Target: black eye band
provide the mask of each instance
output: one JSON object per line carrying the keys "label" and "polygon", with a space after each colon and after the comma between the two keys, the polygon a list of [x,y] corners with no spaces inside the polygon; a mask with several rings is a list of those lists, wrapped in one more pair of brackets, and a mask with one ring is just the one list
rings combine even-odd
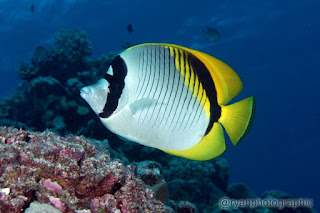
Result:
{"label": "black eye band", "polygon": [[113,70],[113,76],[106,74],[103,78],[107,80],[110,84],[109,89],[110,91],[102,113],[98,115],[102,118],[106,118],[110,116],[116,109],[125,84],[124,80],[127,74],[127,66],[124,60],[119,56],[118,56],[112,61],[111,65]]}

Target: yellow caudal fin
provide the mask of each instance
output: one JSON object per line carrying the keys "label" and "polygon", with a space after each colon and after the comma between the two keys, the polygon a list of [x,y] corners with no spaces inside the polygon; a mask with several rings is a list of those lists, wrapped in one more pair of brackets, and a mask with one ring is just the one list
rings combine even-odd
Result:
{"label": "yellow caudal fin", "polygon": [[184,150],[161,150],[163,151],[176,156],[182,157],[193,160],[202,161],[209,160],[215,158],[219,156],[224,152],[226,148],[223,130],[222,125],[216,122],[213,126],[209,133],[197,144],[194,146],[188,149]]}
{"label": "yellow caudal fin", "polygon": [[234,146],[237,146],[241,141],[248,133],[249,131],[254,118],[255,106],[255,99],[254,97],[250,97],[243,100],[227,106],[221,106],[221,116],[218,122],[222,124]]}

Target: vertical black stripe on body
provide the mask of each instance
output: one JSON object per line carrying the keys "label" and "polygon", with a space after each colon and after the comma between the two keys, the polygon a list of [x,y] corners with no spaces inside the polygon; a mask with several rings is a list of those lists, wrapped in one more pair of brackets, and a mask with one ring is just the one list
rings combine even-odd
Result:
{"label": "vertical black stripe on body", "polygon": [[149,49],[150,47],[150,56],[149,67],[151,74],[150,82],[149,82],[151,86],[149,87],[151,88],[147,88],[148,92],[146,96],[145,97],[151,98],[151,93],[154,87],[155,78],[156,76],[156,72],[157,72],[155,68],[155,50],[154,46],[150,46]]}
{"label": "vertical black stripe on body", "polygon": [[[148,69],[148,52],[146,48],[141,48],[140,51],[141,51],[143,56],[142,59],[143,59],[142,62],[141,72],[144,74],[144,79],[142,85],[141,83],[141,88],[139,92],[138,91],[136,98],[138,99],[136,100],[143,98],[143,96],[146,90],[146,87],[150,72],[149,74]],[[139,122],[141,122],[141,118],[143,110],[142,112],[141,110],[138,118]]]}
{"label": "vertical black stripe on body", "polygon": [[[167,58],[168,64],[168,68],[170,75],[173,75],[171,89],[168,102],[169,103],[170,103],[171,97],[172,99],[174,85],[176,77],[179,74],[177,73],[176,73],[174,61],[173,60],[173,64],[171,63],[172,58],[174,58],[174,56],[171,56],[170,50],[168,47],[168,54]],[[174,106],[174,99],[170,107],[169,106],[169,104],[166,106],[166,110],[162,119],[167,118],[164,124],[164,126],[166,126],[170,116],[172,109],[173,104]],[[166,115],[166,112],[168,112],[168,116],[164,116]],[[167,110],[168,108],[168,106],[169,108],[169,110]]]}
{"label": "vertical black stripe on body", "polygon": [[[152,58],[151,49],[147,47],[148,48],[144,48],[145,52],[146,50],[146,61],[145,63],[146,67],[144,69],[147,74],[146,81],[143,88],[142,92],[142,96],[139,98],[147,98],[146,94],[149,93],[150,88],[149,87],[151,79],[151,76],[153,76],[152,69],[151,70],[152,62]],[[148,114],[143,111],[141,111],[139,115],[139,119],[141,123],[143,123],[147,116],[147,115]],[[142,119],[141,117],[143,113],[144,115],[144,117]],[[147,107],[150,108],[150,107],[151,106]]]}
{"label": "vertical black stripe on body", "polygon": [[[160,68],[158,64],[160,64],[160,59],[159,57],[160,53],[159,46],[153,46],[153,53],[154,51],[153,58],[153,67],[154,77],[153,84],[155,84],[154,90],[152,95],[151,89],[150,92],[151,92],[150,97],[150,98],[154,100],[158,99],[154,96],[157,94],[158,88],[160,81],[160,72],[161,72]],[[150,123],[153,117],[154,117],[154,113],[156,106],[154,106],[152,111],[150,115],[149,121]],[[147,114],[149,113],[149,109],[151,108],[148,108]],[[160,100],[156,101],[159,102],[159,101]]]}
{"label": "vertical black stripe on body", "polygon": [[[190,85],[191,80],[193,82],[192,86],[192,90],[194,93],[197,77],[194,71],[193,70],[192,66],[190,62],[190,60],[188,60],[189,67],[191,75],[190,78],[189,87]],[[194,98],[192,93],[188,105],[188,110],[192,104],[192,111],[194,108],[194,106],[197,101],[195,96]],[[194,112],[193,110],[191,114],[190,112],[187,120],[185,123],[185,125],[184,129],[186,129],[188,125],[188,129],[192,124],[192,123],[191,121],[189,125],[189,122],[192,114],[193,116],[193,120],[195,115],[193,112]],[[193,105],[191,101],[191,99],[193,101]]]}
{"label": "vertical black stripe on body", "polygon": [[[181,94],[181,96],[178,103],[177,108],[178,109],[181,100],[181,109],[177,118],[177,121],[179,121],[182,113],[184,110],[184,115],[180,123],[180,128],[184,120],[185,116],[188,111],[186,110],[187,106],[185,104],[189,91],[188,85],[186,85],[186,78],[188,70],[187,69],[186,62],[187,64],[186,58],[187,60],[187,54],[185,51],[181,50],[182,54],[181,57],[182,57],[180,61],[184,64],[184,66],[183,85],[182,83],[183,88]],[[175,127],[174,125],[173,129],[176,129],[178,122],[176,122]],[[185,95],[183,97],[183,94],[186,89]],[[180,67],[182,67],[181,65]]]}
{"label": "vertical black stripe on body", "polygon": [[137,91],[139,91],[142,80],[142,79],[143,75],[142,77],[143,72],[141,71],[142,69],[141,70],[142,63],[142,59],[141,57],[142,53],[140,50],[138,53],[138,60],[137,58],[138,64],[137,68],[138,76],[138,80]]}
{"label": "vertical black stripe on body", "polygon": [[221,115],[221,108],[218,104],[217,99],[217,93],[216,91],[214,82],[210,73],[206,66],[197,57],[190,53],[190,61],[195,72],[198,77],[201,84],[203,88],[210,103],[210,115],[209,124],[205,133],[205,135],[208,134],[212,127],[215,121],[216,122],[217,122]]}
{"label": "vertical black stripe on body", "polygon": [[[152,112],[152,117],[154,114],[155,116],[155,119],[152,125],[153,127],[157,121],[158,118],[161,111],[164,106],[164,101],[168,91],[168,87],[164,88],[165,81],[167,70],[165,66],[165,51],[163,47],[159,45],[158,46],[156,59],[158,62],[158,73],[159,71],[158,83],[154,95],[157,94],[158,89],[158,85],[161,84],[161,85],[159,88],[159,100],[160,107],[155,115],[155,111],[156,107],[155,106]],[[163,94],[162,99],[161,98],[161,94]],[[161,76],[161,72],[162,74],[162,79]]]}
{"label": "vertical black stripe on body", "polygon": [[[177,112],[179,108],[179,106],[182,96],[183,91],[185,87],[184,84],[184,80],[183,78],[182,80],[181,69],[182,65],[181,64],[180,57],[181,57],[179,49],[175,49],[178,51],[174,51],[177,55],[177,57],[175,57],[175,62],[176,66],[178,63],[178,70],[176,70],[176,72],[180,71],[178,76],[179,78],[179,82],[177,88],[176,95],[174,99],[175,100],[177,100],[178,98],[178,102],[175,108],[175,110],[173,116],[172,122],[170,123],[169,128],[170,128],[173,123],[174,119],[175,120]],[[179,95],[178,92],[181,87],[181,90]],[[176,125],[177,123],[178,119],[176,119]],[[183,80],[183,82],[181,81]],[[177,99],[176,98],[177,96]]]}
{"label": "vertical black stripe on body", "polygon": [[107,74],[103,77],[109,82],[109,91],[110,91],[102,113],[98,113],[101,118],[106,118],[110,116],[116,109],[118,105],[119,100],[123,90],[125,83],[124,81],[127,74],[127,66],[124,60],[119,56],[118,56],[114,58],[111,64],[113,71],[113,76]]}
{"label": "vertical black stripe on body", "polygon": [[145,52],[143,48],[141,52],[140,50],[141,56],[142,54],[141,61],[141,66],[139,71],[143,74],[143,79],[140,89],[139,88],[137,94],[137,98],[139,97],[145,85],[146,77],[147,77],[147,73],[145,67],[146,67]]}
{"label": "vertical black stripe on body", "polygon": [[[203,106],[207,103],[205,102],[209,100],[208,99],[205,94],[205,93],[204,94],[204,95],[201,100],[201,103],[204,98],[204,104],[201,106]],[[200,117],[200,114],[198,118],[195,122],[197,123],[199,121]],[[202,91],[206,92],[205,91],[205,90]]]}
{"label": "vertical black stripe on body", "polygon": [[[200,102],[197,101],[197,97],[199,93],[200,87],[200,82],[198,77],[197,74],[193,68],[194,76],[194,85],[193,90],[195,98],[194,96],[193,101],[194,99],[192,106],[193,116],[190,122],[190,125],[186,128],[190,128],[194,122],[196,114],[197,114],[197,110],[194,108],[201,105]],[[198,87],[196,91],[195,90],[196,86]]]}
{"label": "vertical black stripe on body", "polygon": [[145,69],[148,74],[147,75],[148,77],[146,79],[147,83],[146,81],[146,86],[144,87],[143,92],[142,98],[147,97],[145,96],[148,91],[147,92],[148,88],[148,87],[150,83],[150,79],[152,74],[151,71],[150,67],[151,65],[151,61],[150,61],[151,59],[149,51],[149,48],[147,48],[146,50],[146,54],[147,58],[146,61],[145,65],[146,63],[146,67]]}
{"label": "vertical black stripe on body", "polygon": [[[148,50],[148,68],[150,73],[150,77],[148,81],[147,86],[145,90],[147,90],[144,92],[146,92],[143,96],[143,98],[153,99],[151,97],[151,93],[153,89],[154,85],[155,77],[156,73],[155,66],[155,59],[154,61],[155,55],[153,46],[147,46]],[[145,115],[141,122],[144,123],[146,118],[148,117],[150,108],[152,106],[148,106],[148,108],[146,112],[145,111]]]}
{"label": "vertical black stripe on body", "polygon": [[154,65],[153,71],[154,69],[154,81],[153,81],[155,84],[155,88],[153,94],[152,94],[149,96],[153,98],[151,99],[155,99],[155,95],[157,92],[159,84],[160,78],[160,73],[161,71],[159,66],[157,66],[159,62],[160,65],[160,56],[159,58],[160,53],[157,47],[159,46],[154,46],[154,55],[153,59]]}
{"label": "vertical black stripe on body", "polygon": [[[176,51],[173,51],[174,55],[172,58],[174,59],[173,62],[174,66],[173,64],[173,71],[171,72],[174,72],[178,79],[177,88],[176,86],[176,91],[172,91],[174,92],[173,102],[172,105],[170,109],[170,113],[169,113],[167,121],[170,117],[172,110],[174,110],[174,114],[173,115],[171,122],[169,125],[169,129],[173,123],[175,115],[178,109],[178,104],[176,108],[175,106],[175,109],[173,109],[173,107],[175,104],[177,100],[177,97],[179,89],[181,86],[181,78],[179,70],[176,70],[175,66],[177,62],[178,64],[178,67],[180,67],[179,60],[178,62],[175,61],[176,55]],[[178,57],[179,59],[179,54]],[[180,96],[179,99],[180,101]]]}
{"label": "vertical black stripe on body", "polygon": [[[199,102],[196,103],[198,103],[198,107],[197,108],[194,116],[192,122],[193,123],[199,120],[200,116],[201,116],[201,112],[204,110],[202,105],[201,104],[201,103],[204,93],[205,90],[203,88],[200,81],[199,82],[198,93],[197,93],[198,95],[196,96],[197,98],[200,93],[201,92],[201,97]],[[200,92],[200,88],[202,88],[202,89]],[[199,116],[198,113],[198,111],[199,112]],[[198,115],[198,118],[197,116]]]}
{"label": "vertical black stripe on body", "polygon": [[[155,95],[157,91],[160,79],[160,69],[157,65],[159,62],[159,53],[158,46],[151,46],[152,48],[152,52],[151,69],[154,74],[150,91],[147,97],[152,99],[154,100],[158,99],[155,97]],[[146,113],[146,116],[149,115],[149,119],[150,120],[146,121],[150,123],[154,114],[153,113],[156,107],[155,105],[151,113],[150,110],[151,106],[149,106]],[[153,93],[152,95],[152,91],[154,91]],[[160,100],[156,101],[158,102]],[[158,75],[158,79],[157,77]]]}
{"label": "vertical black stripe on body", "polygon": [[[183,131],[184,130],[192,113],[190,112],[189,111],[190,106],[190,102],[193,97],[193,96],[192,92],[191,94],[187,92],[183,105],[186,107],[186,113],[185,113],[181,123],[178,129],[180,130],[182,127],[184,125]],[[192,72],[190,63],[188,59],[189,56],[187,52],[185,51],[184,50],[185,58],[184,63],[188,65],[189,66],[185,66],[185,79],[188,73],[189,78],[187,84],[189,88],[191,80],[192,74]],[[189,99],[187,99],[187,98],[189,94]],[[186,121],[186,117],[188,117],[187,119]],[[193,91],[192,89],[191,91]]]}
{"label": "vertical black stripe on body", "polygon": [[[170,85],[170,81],[171,79],[172,73],[170,69],[170,50],[167,48],[162,47],[163,49],[163,68],[165,72],[168,76],[167,81],[166,91],[164,96],[163,98],[163,102],[168,93],[168,89]],[[165,117],[167,110],[171,97],[173,87],[173,83],[169,94],[168,103],[166,104],[164,112],[162,117],[159,123],[159,127],[160,126]],[[158,118],[160,111],[159,111],[156,119]],[[174,80],[173,81],[174,83]],[[161,90],[162,92],[162,89]]]}

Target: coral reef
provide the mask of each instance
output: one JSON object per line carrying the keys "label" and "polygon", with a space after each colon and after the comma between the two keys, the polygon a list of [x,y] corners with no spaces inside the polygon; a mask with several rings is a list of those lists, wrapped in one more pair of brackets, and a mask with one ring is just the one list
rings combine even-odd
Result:
{"label": "coral reef", "polygon": [[47,48],[40,46],[35,49],[33,57],[29,63],[21,62],[21,66],[17,71],[22,81],[12,96],[0,99],[0,126],[14,126],[32,130],[41,131],[48,129],[64,134],[74,133],[78,135],[82,134],[87,136],[104,139],[109,132],[102,126],[96,116],[84,101],[79,97],[79,90],[84,86],[93,83],[103,76],[114,56],[111,52],[108,56],[102,56],[96,59],[90,57],[93,51],[87,33],[78,29],[73,29],[69,30],[62,30],[55,34],[54,43]]}
{"label": "coral reef", "polygon": [[88,62],[89,58],[93,51],[91,42],[88,40],[88,36],[85,32],[78,29],[74,29],[70,30],[62,30],[56,34],[55,33],[54,44],[47,49],[41,46],[36,47],[33,58],[31,60],[31,64],[27,64],[21,61],[21,65],[18,71],[20,78],[26,80],[31,80],[39,76],[51,76],[56,79],[58,79],[64,84],[67,80],[76,76],[78,72],[90,67]]}
{"label": "coral reef", "polygon": [[[153,161],[143,161],[125,165],[126,160],[112,159],[110,152],[113,156],[122,157],[109,148],[107,140],[102,141],[90,140],[83,137],[70,135],[63,137],[49,131],[39,132],[24,131],[13,128],[0,127],[0,212],[4,209],[8,212],[19,212],[24,209],[28,212],[36,212],[36,208],[45,208],[46,204],[56,209],[55,212],[162,212],[175,212],[185,213],[200,212],[206,213],[213,212],[251,212],[255,213],[266,212],[278,213],[283,212],[312,213],[313,209],[305,208],[285,208],[281,209],[271,208],[237,208],[221,209],[219,201],[223,196],[232,199],[252,199],[257,198],[245,184],[228,184],[229,168],[227,163],[222,157],[214,160],[205,162],[197,162],[171,156],[164,165]],[[293,197],[279,191],[266,191],[260,198],[288,199]]]}
{"label": "coral reef", "polygon": [[29,207],[23,212],[26,213],[45,213],[43,212],[52,213],[61,213],[61,211],[48,204],[42,203],[40,203],[36,201],[35,201],[31,203],[30,207]]}
{"label": "coral reef", "polygon": [[[135,165],[130,165],[126,166],[117,160],[112,160],[108,152],[103,152],[96,150],[93,142],[83,137],[73,136],[61,137],[51,132],[46,131],[42,133],[25,131],[12,128],[0,127],[0,189],[9,189],[5,192],[1,193],[0,200],[0,204],[1,210],[6,209],[6,212],[20,212],[20,209],[27,209],[32,202],[46,203],[54,207],[62,212],[111,212],[165,212],[164,205],[159,201],[155,199],[155,193],[153,189],[146,187],[144,183],[138,178],[134,171],[137,170]],[[35,209],[34,204],[29,207]]]}
{"label": "coral reef", "polygon": [[155,198],[161,201],[162,203],[167,204],[168,202],[168,197],[169,199],[167,184],[163,177],[161,173],[161,166],[159,163],[151,161],[144,161],[137,164],[137,174],[138,176],[147,186],[155,191]]}
{"label": "coral reef", "polygon": [[[212,207],[208,206],[208,204],[213,204],[218,202],[220,198],[226,196],[226,189],[228,184],[229,172],[229,166],[227,162],[222,158],[218,158],[210,161],[202,162],[198,162],[176,157],[172,157],[165,166],[163,164],[163,172],[164,176],[168,183],[170,199],[184,201],[189,201],[197,205],[202,211],[207,210],[208,213]],[[197,194],[197,196],[189,196],[193,194]]]}
{"label": "coral reef", "polygon": [[187,201],[182,201],[178,203],[177,206],[177,213],[196,213],[198,212],[196,206],[193,204]]}
{"label": "coral reef", "polygon": [[234,184],[230,184],[228,187],[226,192],[228,196],[229,197],[233,199],[251,199],[256,197],[253,193],[245,184],[241,183],[238,183]]}

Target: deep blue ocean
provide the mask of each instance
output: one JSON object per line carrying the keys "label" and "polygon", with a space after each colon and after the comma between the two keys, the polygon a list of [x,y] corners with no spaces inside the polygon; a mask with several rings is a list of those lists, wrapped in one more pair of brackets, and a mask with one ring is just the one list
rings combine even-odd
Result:
{"label": "deep blue ocean", "polygon": [[[114,51],[119,51],[126,42],[134,44],[153,42],[173,43],[202,51],[212,55],[229,64],[239,74],[244,84],[244,90],[234,101],[254,95],[256,99],[256,116],[250,133],[236,149],[227,139],[227,150],[223,155],[230,164],[231,182],[244,182],[258,195],[268,189],[278,189],[298,197],[314,199],[315,208],[319,210],[320,186],[319,152],[320,148],[319,129],[320,113],[319,109],[320,59],[320,0],[270,0],[266,1],[256,0],[237,1],[233,0],[217,1],[180,1],[164,0],[160,1],[140,0],[133,1],[123,0],[16,0],[0,0],[0,96],[6,96],[13,92],[20,81],[16,72],[21,60],[29,61],[36,46],[41,45],[46,46],[52,42],[54,34],[61,29],[79,28],[87,32],[92,43],[95,57]],[[219,40],[209,40],[203,37],[203,30],[209,27],[217,29],[221,36]],[[126,30],[129,24],[133,25],[133,33]]]}

